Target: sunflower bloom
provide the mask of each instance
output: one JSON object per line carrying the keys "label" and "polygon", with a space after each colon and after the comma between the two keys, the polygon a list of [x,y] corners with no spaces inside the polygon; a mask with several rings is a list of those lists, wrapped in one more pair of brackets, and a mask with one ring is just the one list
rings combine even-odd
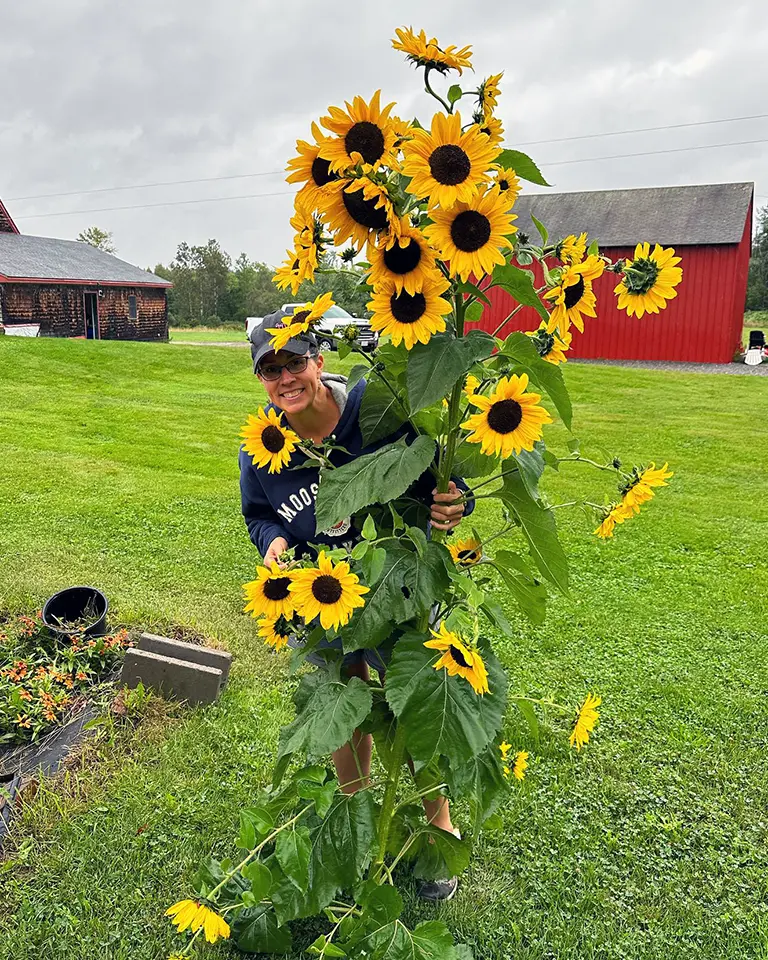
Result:
{"label": "sunflower bloom", "polygon": [[296,573],[283,570],[273,561],[269,567],[262,566],[257,568],[257,579],[242,585],[248,602],[244,609],[246,613],[250,612],[254,618],[262,617],[275,618],[282,616],[289,619],[295,610],[295,599],[290,589]]}
{"label": "sunflower bloom", "polygon": [[465,379],[463,388],[463,392],[468,399],[471,399],[473,395],[477,392],[481,384],[481,381],[473,375],[469,374]]}
{"label": "sunflower bloom", "polygon": [[492,116],[494,111],[498,104],[498,99],[500,95],[500,89],[499,84],[503,76],[503,72],[499,74],[491,76],[481,83],[478,93],[478,105],[483,114],[484,119],[488,119]]}
{"label": "sunflower bloom", "polygon": [[528,766],[528,760],[529,754],[525,751],[518,751],[513,760],[511,771],[512,775],[518,780],[523,780],[525,776],[525,771]]}
{"label": "sunflower bloom", "polygon": [[487,669],[481,655],[477,649],[463,641],[457,634],[448,630],[443,622],[438,631],[430,630],[433,639],[424,642],[424,647],[442,651],[442,655],[433,665],[436,670],[445,669],[450,677],[458,675],[469,682],[476,695],[482,695],[489,692]]}
{"label": "sunflower bloom", "polygon": [[273,281],[280,291],[291,287],[291,292],[295,295],[304,280],[312,281],[317,267],[317,257],[312,255],[311,249],[297,247],[286,251],[286,261],[274,272]]}
{"label": "sunflower bloom", "polygon": [[368,593],[370,588],[360,585],[358,576],[351,573],[349,564],[343,561],[335,565],[325,551],[321,551],[318,557],[316,568],[295,571],[290,585],[291,597],[295,604],[297,612],[308,622],[319,616],[322,627],[326,629],[337,628],[346,625],[351,618],[355,609],[364,606],[363,594]]}
{"label": "sunflower bloom", "polygon": [[513,169],[496,166],[495,181],[501,193],[506,194],[510,207],[522,190],[522,186],[519,178]]}
{"label": "sunflower bloom", "polygon": [[636,478],[623,494],[622,503],[631,512],[638,513],[640,505],[652,499],[654,495],[653,488],[668,485],[667,482],[674,474],[668,470],[668,465],[666,462],[662,468],[656,469],[654,464],[644,470],[636,472]]}
{"label": "sunflower bloom", "polygon": [[555,255],[565,264],[574,265],[581,262],[584,258],[587,247],[587,234],[584,232],[577,237],[574,235],[570,235],[564,238],[555,248]]}
{"label": "sunflower bloom", "polygon": [[449,287],[449,283],[439,273],[433,277],[425,277],[417,291],[411,294],[403,290],[398,293],[395,283],[387,280],[375,289],[372,300],[367,305],[372,312],[370,323],[372,329],[391,336],[392,342],[396,347],[403,341],[409,351],[416,342],[427,343],[434,333],[444,332],[446,328],[444,317],[452,311],[451,303],[441,296]]}
{"label": "sunflower bloom", "polygon": [[629,316],[643,317],[645,313],[657,313],[666,306],[668,301],[678,296],[675,289],[682,279],[682,270],[678,265],[682,259],[676,256],[672,247],[664,249],[657,243],[651,252],[650,243],[641,243],[636,246],[633,260],[626,265],[623,278],[614,290],[618,295],[618,305],[620,309],[625,309]]}
{"label": "sunflower bloom", "polygon": [[367,243],[372,233],[387,231],[389,235],[399,222],[394,212],[393,205],[386,188],[364,176],[353,180],[340,180],[330,184],[327,193],[321,198],[320,208],[334,237],[334,244],[339,247],[350,241],[360,248]]}
{"label": "sunflower bloom", "polygon": [[392,166],[395,156],[396,129],[389,115],[394,106],[394,102],[381,109],[380,90],[375,92],[368,104],[360,95],[355,97],[352,103],[346,102],[346,111],[334,106],[329,107],[330,116],[321,118],[320,124],[336,136],[325,138],[320,146],[320,156],[329,161],[331,171],[336,172],[345,170],[358,164],[367,164],[374,170],[379,166]]}
{"label": "sunflower bloom", "polygon": [[427,41],[425,30],[422,30],[416,35],[411,27],[395,29],[396,39],[392,39],[392,47],[405,53],[408,60],[418,66],[428,67],[444,74],[450,69],[457,70],[461,75],[464,68],[471,69],[471,46],[466,46],[460,49],[453,45],[441,50],[435,37]]}
{"label": "sunflower bloom", "polygon": [[469,537],[448,545],[449,552],[455,565],[461,568],[466,568],[474,565],[479,562],[482,557],[481,543],[476,537]]}
{"label": "sunflower bloom", "polygon": [[612,537],[616,524],[620,524],[633,516],[633,511],[622,502],[618,504],[612,504],[605,508],[605,512],[602,520],[600,524],[593,532],[599,539],[607,539]]}
{"label": "sunflower bloom", "polygon": [[311,129],[316,142],[312,143],[297,139],[296,146],[298,156],[288,161],[287,167],[288,175],[285,180],[289,183],[304,183],[297,196],[296,203],[303,202],[312,210],[318,205],[317,201],[326,186],[339,176],[330,169],[330,161],[320,156],[320,148],[326,138],[315,122],[313,122]]}
{"label": "sunflower bloom", "polygon": [[290,323],[286,326],[274,328],[267,328],[267,332],[271,335],[271,344],[276,352],[284,348],[290,339],[308,331],[314,325],[322,319],[326,311],[334,305],[333,295],[329,292],[317,297],[314,301],[308,302],[296,309],[290,319]]}
{"label": "sunflower bloom", "polygon": [[228,938],[230,934],[230,928],[223,918],[214,911],[196,901],[185,899],[171,906],[165,913],[181,933],[189,927],[194,933],[203,925],[206,938],[210,943],[214,943],[220,938]]}
{"label": "sunflower bloom", "polygon": [[507,763],[509,755],[513,745],[503,740],[499,747],[502,762]]}
{"label": "sunflower bloom", "polygon": [[545,299],[554,300],[554,305],[546,331],[550,333],[556,330],[562,335],[568,333],[571,322],[582,333],[584,329],[583,316],[596,317],[596,298],[592,288],[592,281],[602,275],[605,265],[603,260],[596,256],[589,256],[586,260],[578,264],[565,266],[562,272],[559,283],[545,294]]}
{"label": "sunflower bloom", "polygon": [[543,425],[554,422],[546,409],[538,405],[541,398],[540,394],[526,392],[528,381],[527,373],[501,379],[489,398],[475,393],[470,399],[470,403],[479,408],[481,412],[470,416],[461,426],[471,431],[466,440],[470,443],[480,443],[482,452],[488,455],[506,458],[523,450],[532,450],[536,441],[541,439]]}
{"label": "sunflower bloom", "polygon": [[425,234],[448,264],[451,276],[457,276],[466,282],[471,274],[478,276],[492,273],[494,266],[506,262],[502,250],[512,247],[508,236],[518,230],[512,223],[518,217],[510,212],[510,204],[496,185],[469,203],[459,203],[447,210],[434,209],[429,212],[434,222],[424,230]]}
{"label": "sunflower bloom", "polygon": [[391,283],[399,294],[402,290],[411,295],[416,294],[426,279],[436,279],[441,276],[436,268],[435,255],[421,231],[409,224],[408,220],[404,218],[400,223],[399,236],[368,243],[367,256],[371,266],[367,280],[375,289],[385,283]]}
{"label": "sunflower bloom", "polygon": [[258,633],[264,640],[265,644],[271,647],[278,652],[286,646],[293,631],[289,622],[282,616],[279,617],[262,617],[258,622]]}
{"label": "sunflower bloom", "polygon": [[416,196],[429,198],[430,204],[446,209],[458,202],[470,202],[488,180],[488,170],[496,155],[495,147],[472,126],[462,133],[461,115],[436,113],[433,117],[431,131],[415,129],[411,140],[403,146],[402,173],[413,178],[408,190]]}
{"label": "sunflower bloom", "polygon": [[266,411],[260,407],[256,417],[249,414],[247,423],[241,428],[240,435],[243,439],[243,449],[252,459],[255,466],[262,467],[269,465],[269,473],[278,473],[289,463],[293,452],[301,440],[296,433],[282,424],[280,418],[274,408],[270,407]]}
{"label": "sunflower bloom", "polygon": [[542,321],[538,329],[533,331],[528,331],[527,335],[531,337],[541,358],[554,365],[567,362],[565,354],[570,348],[572,337],[572,333],[547,333],[547,321]]}
{"label": "sunflower bloom", "polygon": [[589,693],[579,708],[573,722],[572,731],[569,738],[569,744],[579,750],[589,741],[589,736],[599,719],[599,713],[597,708],[601,705],[601,698]]}
{"label": "sunflower bloom", "polygon": [[502,146],[504,138],[504,133],[502,121],[497,117],[492,116],[484,118],[481,111],[473,115],[474,125],[484,137],[486,137],[491,146],[498,148]]}

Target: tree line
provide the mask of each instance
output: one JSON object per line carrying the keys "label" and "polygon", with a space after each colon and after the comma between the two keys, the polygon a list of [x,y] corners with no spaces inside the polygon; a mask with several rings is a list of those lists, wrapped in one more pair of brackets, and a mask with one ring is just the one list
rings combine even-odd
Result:
{"label": "tree line", "polygon": [[753,239],[752,255],[750,260],[746,304],[746,311],[768,311],[768,205],[758,210],[756,216],[756,229]]}

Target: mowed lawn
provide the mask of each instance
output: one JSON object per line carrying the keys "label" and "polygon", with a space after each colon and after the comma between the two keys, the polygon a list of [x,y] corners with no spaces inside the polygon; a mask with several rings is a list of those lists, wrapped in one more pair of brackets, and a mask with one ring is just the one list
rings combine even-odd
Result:
{"label": "mowed lawn", "polygon": [[[590,534],[595,525],[578,510],[557,510],[562,537],[572,560],[573,595],[553,600],[545,627],[531,627],[499,596],[513,618],[514,635],[494,640],[516,691],[574,702],[593,690],[604,698],[598,733],[580,755],[569,751],[562,722],[552,716],[536,742],[510,710],[505,737],[531,754],[529,774],[503,808],[503,827],[480,840],[456,901],[437,909],[408,902],[409,920],[443,917],[483,960],[617,958],[756,958],[768,956],[768,647],[766,605],[768,590],[768,382],[761,378],[669,373],[569,364],[565,370],[575,405],[574,431],[588,456],[669,462],[676,476],[612,541],[602,543]],[[238,811],[269,778],[279,726],[292,716],[287,661],[263,648],[242,608],[240,584],[253,576],[256,557],[239,514],[236,458],[239,426],[262,398],[244,351],[183,346],[0,339],[0,608],[34,610],[51,592],[67,584],[95,582],[110,596],[113,620],[162,629],[172,622],[194,628],[230,648],[237,657],[229,687],[217,705],[148,723],[101,746],[101,760],[72,773],[60,799],[38,795],[18,824],[16,845],[0,871],[0,956],[21,960],[158,960],[177,946],[162,910],[190,892],[186,882],[201,855],[232,855]],[[551,503],[609,492],[610,477],[571,463],[546,476]],[[482,504],[475,521],[485,535],[499,523],[494,509]],[[553,449],[564,451],[565,432],[556,425],[546,434]],[[230,956],[230,947],[218,944],[209,956]]]}
{"label": "mowed lawn", "polygon": [[169,332],[169,339],[174,342],[208,343],[212,342],[223,343],[246,343],[245,327],[241,329],[221,328],[180,328],[170,327]]}

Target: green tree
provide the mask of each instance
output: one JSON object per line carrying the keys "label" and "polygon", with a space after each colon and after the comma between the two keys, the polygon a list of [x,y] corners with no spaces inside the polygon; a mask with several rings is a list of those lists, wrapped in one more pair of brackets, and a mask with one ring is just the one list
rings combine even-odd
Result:
{"label": "green tree", "polygon": [[277,310],[286,300],[286,296],[272,283],[273,268],[264,263],[250,260],[244,252],[235,261],[234,270],[230,273],[229,282],[228,313],[231,320],[244,325],[246,317],[263,317]]}
{"label": "green tree", "polygon": [[750,260],[747,290],[746,309],[750,311],[768,310],[768,205],[757,211],[757,226],[753,242],[752,255]]}
{"label": "green tree", "polygon": [[96,226],[91,226],[80,232],[75,239],[80,242],[84,242],[94,247],[110,254],[115,254],[117,250],[113,240],[113,235],[111,231],[105,231]]}
{"label": "green tree", "polygon": [[313,282],[302,282],[294,301],[309,301],[326,292],[332,293],[336,303],[355,317],[366,318],[371,316],[367,306],[372,292],[365,282],[365,274],[363,270],[347,264],[332,254],[326,254],[323,258],[318,271]]}

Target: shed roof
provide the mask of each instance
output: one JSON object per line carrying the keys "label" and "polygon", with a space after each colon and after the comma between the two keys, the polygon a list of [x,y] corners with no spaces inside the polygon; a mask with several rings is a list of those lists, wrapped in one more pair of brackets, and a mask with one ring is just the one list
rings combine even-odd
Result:
{"label": "shed roof", "polygon": [[515,226],[536,238],[538,233],[530,218],[532,213],[542,222],[554,239],[586,231],[591,240],[596,240],[603,246],[631,246],[645,240],[667,245],[703,245],[740,243],[755,186],[752,182],[576,192],[572,193],[524,195],[518,198],[513,211],[519,216]]}
{"label": "shed roof", "polygon": [[84,242],[6,233],[0,233],[0,279],[15,280],[40,280],[102,283],[103,284],[171,286],[169,282],[151,273],[95,248]]}

